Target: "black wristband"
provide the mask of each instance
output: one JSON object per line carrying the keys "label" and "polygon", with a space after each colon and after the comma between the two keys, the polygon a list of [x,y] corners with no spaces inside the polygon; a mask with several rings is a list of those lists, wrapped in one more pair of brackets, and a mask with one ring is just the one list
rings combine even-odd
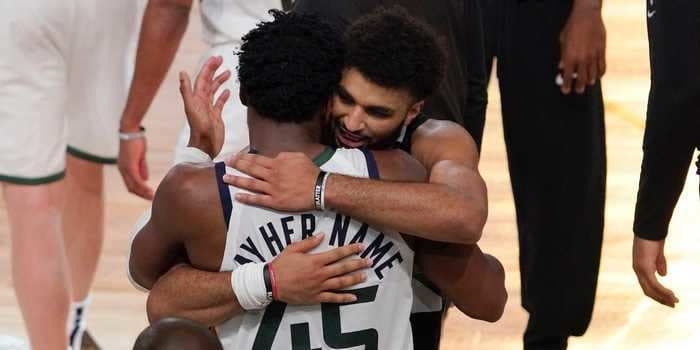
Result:
{"label": "black wristband", "polygon": [[269,268],[269,264],[265,264],[264,268],[263,269],[263,275],[266,292],[267,299],[269,300],[273,300],[273,294],[272,283]]}
{"label": "black wristband", "polygon": [[320,171],[317,177],[313,195],[314,202],[314,206],[316,210],[324,210],[323,195],[325,182],[325,178],[329,174],[324,171]]}

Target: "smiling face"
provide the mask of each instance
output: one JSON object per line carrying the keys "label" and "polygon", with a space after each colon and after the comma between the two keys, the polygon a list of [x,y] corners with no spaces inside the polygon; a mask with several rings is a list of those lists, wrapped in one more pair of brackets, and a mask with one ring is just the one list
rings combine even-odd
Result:
{"label": "smiling face", "polygon": [[386,88],[369,81],[356,68],[345,68],[341,81],[333,97],[331,117],[335,141],[338,146],[353,148],[367,147],[374,148],[394,141],[402,126],[407,125],[417,116],[422,108],[424,101],[416,101],[407,89],[396,89]]}

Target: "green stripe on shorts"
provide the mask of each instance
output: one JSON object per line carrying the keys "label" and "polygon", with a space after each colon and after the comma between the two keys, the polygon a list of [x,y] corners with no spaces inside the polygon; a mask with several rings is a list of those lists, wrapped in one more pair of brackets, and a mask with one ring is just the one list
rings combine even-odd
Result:
{"label": "green stripe on shorts", "polygon": [[107,158],[94,155],[77,149],[71,146],[67,146],[67,153],[68,153],[78,158],[88,161],[101,164],[117,164],[117,158]]}
{"label": "green stripe on shorts", "polygon": [[0,182],[4,182],[19,185],[41,185],[51,183],[63,179],[65,176],[65,171],[61,171],[60,173],[40,178],[26,178],[22,177],[10,176],[0,174]]}

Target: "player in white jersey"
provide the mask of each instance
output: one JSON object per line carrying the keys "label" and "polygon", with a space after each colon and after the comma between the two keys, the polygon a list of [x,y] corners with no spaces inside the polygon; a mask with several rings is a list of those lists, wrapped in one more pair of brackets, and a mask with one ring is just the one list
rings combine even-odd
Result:
{"label": "player in white jersey", "polygon": [[[400,10],[392,9],[365,16],[351,25],[345,35],[347,50],[343,76],[332,105],[333,125],[327,127],[334,132],[335,143],[351,147],[396,147],[411,153],[430,171],[430,183],[421,184],[371,180],[334,174],[329,177],[327,201],[341,213],[425,238],[470,243],[480,234],[486,213],[486,190],[478,171],[478,155],[473,139],[461,126],[453,122],[430,119],[418,114],[422,102],[440,79],[432,76],[441,63],[434,53],[439,51],[434,37],[424,28]],[[501,317],[507,297],[504,284],[504,271],[497,259],[483,252],[474,244],[439,244],[422,241],[418,253],[422,261],[423,278],[414,280],[414,341],[418,339],[415,348],[437,350],[443,303],[440,293],[452,300],[458,308],[470,317],[493,322]],[[252,175],[256,180],[226,176],[224,181],[265,194],[260,196],[244,196],[241,201],[280,210],[303,210],[314,207],[310,199],[318,169],[306,156],[299,154],[291,156],[271,158],[260,155],[248,155],[233,159],[228,163]],[[219,278],[188,267],[181,267],[159,280],[149,299],[165,307],[160,314],[190,314],[191,308],[205,309],[220,306],[221,301],[211,291]],[[182,289],[190,279],[213,281],[204,288],[191,288],[190,304],[181,303],[179,295],[167,291]],[[198,121],[192,123],[199,134],[207,134]],[[193,111],[189,104],[185,98],[186,109]],[[418,67],[410,67],[415,62],[421,62]],[[206,135],[198,135],[203,139],[211,138]]]}
{"label": "player in white jersey", "polygon": [[[358,300],[354,303],[301,306],[287,306],[282,303],[270,304],[266,309],[241,313],[216,328],[226,349],[245,349],[250,347],[264,349],[290,349],[290,344],[307,348],[352,348],[402,350],[413,348],[409,319],[412,302],[411,279],[414,253],[398,232],[378,229],[332,211],[297,213],[278,212],[235,202],[235,195],[240,191],[221,182],[222,190],[228,192],[233,203],[224,256],[220,271],[232,271],[249,262],[268,263],[289,244],[318,232],[327,232],[320,246],[310,252],[317,252],[352,243],[363,243],[365,248],[359,257],[372,259],[372,267],[366,273],[367,280],[343,292],[356,294]],[[357,177],[370,177],[377,172],[371,154],[358,150],[329,148],[313,160],[323,171]],[[242,175],[229,167],[225,172]]]}
{"label": "player in white jersey", "polygon": [[[232,270],[231,284],[235,295],[228,298],[240,300],[236,308],[250,311],[221,325],[218,331],[227,349],[289,349],[292,345],[318,348],[412,349],[409,316],[412,302],[411,279],[413,251],[399,233],[368,226],[332,212],[314,211],[292,214],[240,205],[235,199],[236,192],[223,183],[224,163],[176,166],[162,182],[155,197],[152,215],[134,238],[129,265],[134,281],[147,288],[178,262],[183,251],[192,266],[209,271]],[[401,151],[373,152],[346,149],[334,150],[318,143],[323,116],[334,87],[338,83],[343,60],[343,46],[339,34],[313,16],[276,12],[274,21],[264,23],[245,36],[240,57],[239,77],[242,87],[241,100],[247,107],[251,149],[270,156],[286,152],[301,152],[315,158],[325,170],[356,176],[383,176],[390,180],[422,181],[425,173],[417,162]],[[342,305],[285,306],[284,302],[295,298],[283,285],[284,271],[301,267],[281,264],[279,260],[293,244],[307,238],[317,243],[317,258],[328,262],[336,259],[323,252],[337,246],[363,247],[359,252],[364,259],[352,260],[347,264],[369,267],[364,273],[331,282],[328,287],[334,289],[361,282],[357,289],[344,291],[350,298]],[[272,290],[267,294],[267,282],[263,285],[263,271],[266,267],[270,269]],[[318,270],[333,270],[339,267],[324,264]],[[308,271],[308,278],[312,279],[317,271]],[[317,230],[327,230],[328,234],[320,236]],[[318,180],[321,194],[323,190],[323,182]],[[262,289],[262,295],[253,292]]]}
{"label": "player in white jersey", "polygon": [[[136,69],[134,78],[120,125],[121,130],[127,132],[138,132],[148,109],[173,60],[185,31],[194,0],[149,0],[144,15],[136,62]],[[261,20],[270,18],[267,11],[282,8],[282,0],[203,0],[199,2],[204,41],[209,45],[209,50],[202,55],[202,62],[210,56],[221,56],[224,62],[219,71],[234,71],[238,63],[238,57],[232,53],[240,46],[242,36],[251,29]],[[126,185],[130,192],[148,199],[152,199],[152,190],[147,184],[146,137],[137,139],[122,141],[120,145],[119,167]],[[247,126],[245,122],[245,109],[239,103],[231,103],[224,106],[223,119],[227,126],[225,146],[222,153],[238,151],[248,143]],[[175,149],[175,164],[183,161],[182,152],[189,138],[189,131],[186,126],[180,134]],[[229,79],[225,85],[234,95],[238,95],[238,83],[236,79]]]}
{"label": "player in white jersey", "polygon": [[106,1],[84,0],[25,0],[0,2],[0,171],[0,175],[12,238],[12,267],[14,287],[33,349],[65,349],[68,336],[79,344],[84,329],[89,290],[95,275],[102,244],[104,212],[103,170],[105,164],[115,164],[118,151],[118,128],[120,112],[124,106],[130,77],[128,61],[133,52],[128,50],[137,21],[137,0]]}

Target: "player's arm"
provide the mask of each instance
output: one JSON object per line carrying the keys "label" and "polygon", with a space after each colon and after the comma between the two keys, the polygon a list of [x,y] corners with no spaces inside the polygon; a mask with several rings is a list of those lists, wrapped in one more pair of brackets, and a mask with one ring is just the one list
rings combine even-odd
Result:
{"label": "player's arm", "polygon": [[[152,207],[151,217],[136,234],[132,242],[129,261],[129,273],[134,282],[146,289],[150,289],[159,278],[178,263],[188,259],[187,245],[197,244],[196,236],[202,237],[207,233],[225,229],[223,218],[214,214],[214,210],[204,210],[211,207],[212,194],[208,187],[216,190],[214,173],[212,169],[187,164],[174,167],[163,180],[157,190]],[[200,260],[196,253],[191,257]]]}
{"label": "player's arm", "polygon": [[416,262],[425,276],[440,289],[443,295],[453,302],[461,312],[473,318],[490,322],[496,322],[502,316],[508,296],[505,286],[505,272],[500,262],[493,256],[483,253],[477,245],[445,244],[421,240],[416,249]]}
{"label": "player's arm", "polygon": [[147,311],[148,319],[152,323],[167,317],[179,317],[194,320],[208,326],[215,326],[244,311],[239,304],[231,285],[231,272],[213,272],[196,269],[188,264],[178,264],[164,275],[155,283],[148,296],[147,303]]}
{"label": "player's arm", "polygon": [[[425,123],[414,134],[412,142],[412,154],[429,172],[428,183],[393,182],[357,178],[333,174],[328,179],[325,191],[326,206],[365,222],[394,229],[407,234],[438,241],[469,244],[479,240],[487,216],[486,187],[476,168],[478,158],[475,144],[467,132],[455,123],[431,120]],[[243,194],[237,199],[248,204],[264,206],[280,210],[307,210],[313,208],[313,191],[319,169],[303,154],[282,154],[275,158],[269,158],[258,155],[237,155],[227,160],[227,164],[254,177],[254,179],[231,176],[225,176],[226,183],[256,192],[261,195]],[[386,169],[380,171],[380,176],[383,180],[388,179]]]}
{"label": "player's arm", "polygon": [[[144,13],[136,56],[135,72],[124,111],[120,123],[120,132],[138,132],[145,115],[174,58],[183,36],[186,30],[193,0],[149,0]],[[152,190],[146,183],[148,176],[145,160],[146,144],[144,139],[120,141],[119,168],[125,183],[129,191],[143,198],[152,199],[153,195]]]}

